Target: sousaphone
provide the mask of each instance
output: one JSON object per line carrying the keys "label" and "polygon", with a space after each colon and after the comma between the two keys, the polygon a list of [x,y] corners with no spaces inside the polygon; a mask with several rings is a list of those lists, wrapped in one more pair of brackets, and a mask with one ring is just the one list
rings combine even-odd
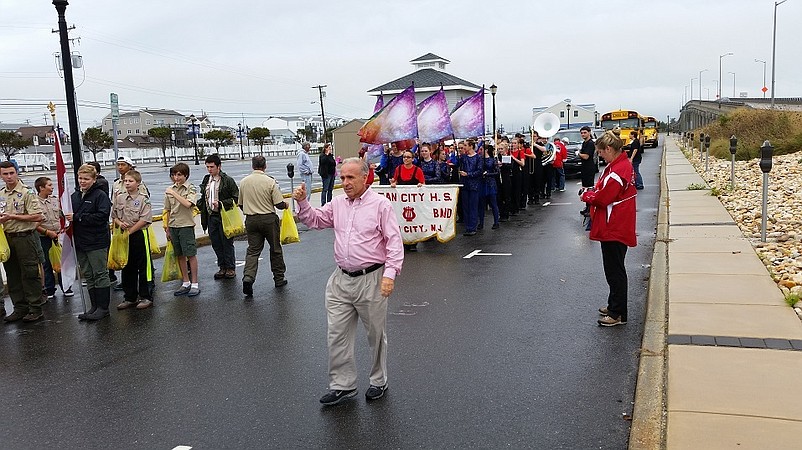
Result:
{"label": "sousaphone", "polygon": [[[536,117],[532,127],[534,131],[538,133],[538,136],[545,138],[549,138],[555,135],[560,130],[560,121],[557,115],[548,112],[546,113],[542,113]],[[546,151],[542,158],[542,165],[545,166],[550,164],[554,161],[556,154],[555,148],[553,144],[549,143],[546,146]]]}

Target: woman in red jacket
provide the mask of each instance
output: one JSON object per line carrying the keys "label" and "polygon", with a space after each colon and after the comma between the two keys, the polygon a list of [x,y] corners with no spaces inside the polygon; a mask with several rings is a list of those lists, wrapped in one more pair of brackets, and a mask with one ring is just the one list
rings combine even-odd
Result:
{"label": "woman in red jacket", "polygon": [[627,247],[634,247],[637,243],[635,231],[636,217],[636,193],[633,168],[625,152],[622,151],[623,141],[612,133],[608,131],[594,143],[598,154],[606,161],[607,165],[593,188],[584,188],[580,192],[581,200],[591,205],[591,222],[590,239],[600,241],[605,275],[610,291],[608,298],[608,305],[599,309],[602,316],[598,321],[599,325],[608,327],[625,324],[627,320],[627,299],[628,283],[625,262]]}

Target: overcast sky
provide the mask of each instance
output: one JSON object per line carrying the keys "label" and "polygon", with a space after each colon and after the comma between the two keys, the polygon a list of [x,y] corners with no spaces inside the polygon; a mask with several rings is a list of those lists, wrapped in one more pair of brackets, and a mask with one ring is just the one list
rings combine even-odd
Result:
{"label": "overcast sky", "polygon": [[[198,115],[205,110],[217,124],[236,126],[244,114],[247,125],[256,126],[269,116],[319,113],[315,85],[326,84],[326,116],[369,118],[375,101],[366,91],[414,71],[409,61],[430,51],[451,61],[446,71],[480,85],[497,84],[497,119],[508,131],[530,125],[533,107],[550,106],[567,97],[577,104],[595,103],[600,113],[621,107],[664,119],[678,115],[685,89],[702,69],[702,97],[715,99],[720,54],[735,53],[723,59],[723,96],[732,96],[734,71],[737,91],[761,97],[763,66],[754,59],[767,60],[767,84],[770,89],[773,0],[569,1],[384,0],[292,1],[178,1],[148,0],[128,1],[72,0],[66,11],[67,23],[76,27],[69,36],[81,39],[72,48],[84,57],[84,68],[75,72],[78,102],[96,104],[79,108],[82,128],[95,125],[108,113],[109,92],[118,93],[122,110],[165,108]],[[47,101],[64,101],[64,85],[56,70],[53,54],[59,50],[56,10],[49,0],[0,0],[0,122],[43,124]],[[802,60],[794,33],[802,16],[802,0],[789,0],[778,7],[776,97],[802,97]],[[10,106],[10,99],[23,99],[31,106]],[[62,126],[66,126],[66,108],[59,107]],[[693,81],[695,99],[699,97],[698,79]],[[487,118],[491,117],[488,95]]]}

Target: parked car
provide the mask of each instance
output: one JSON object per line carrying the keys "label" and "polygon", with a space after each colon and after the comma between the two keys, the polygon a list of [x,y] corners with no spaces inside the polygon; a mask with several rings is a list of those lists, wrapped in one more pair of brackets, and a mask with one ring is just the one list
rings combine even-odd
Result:
{"label": "parked car", "polygon": [[[580,132],[580,129],[568,129],[557,132],[554,137],[556,137],[562,140],[566,138],[570,141],[566,144],[567,154],[567,159],[564,163],[564,171],[566,177],[579,175],[581,171],[581,160],[577,153],[582,147],[582,140]],[[598,154],[594,152],[594,162],[598,168],[599,161]],[[595,134],[591,133],[591,139],[595,141]],[[552,141],[553,137],[548,140]]]}

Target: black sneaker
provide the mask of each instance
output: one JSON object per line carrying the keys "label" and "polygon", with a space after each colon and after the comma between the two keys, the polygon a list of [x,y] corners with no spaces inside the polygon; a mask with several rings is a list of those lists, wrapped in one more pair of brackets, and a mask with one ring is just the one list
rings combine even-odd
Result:
{"label": "black sneaker", "polygon": [[318,400],[324,405],[329,406],[338,404],[343,401],[356,396],[358,392],[356,388],[351,390],[331,390],[326,394]]}
{"label": "black sneaker", "polygon": [[367,400],[371,401],[380,399],[388,388],[386,384],[384,386],[380,386],[370,385],[369,389],[367,390],[365,395]]}
{"label": "black sneaker", "polygon": [[253,296],[253,285],[254,281],[251,281],[243,280],[243,293],[247,296]]}

